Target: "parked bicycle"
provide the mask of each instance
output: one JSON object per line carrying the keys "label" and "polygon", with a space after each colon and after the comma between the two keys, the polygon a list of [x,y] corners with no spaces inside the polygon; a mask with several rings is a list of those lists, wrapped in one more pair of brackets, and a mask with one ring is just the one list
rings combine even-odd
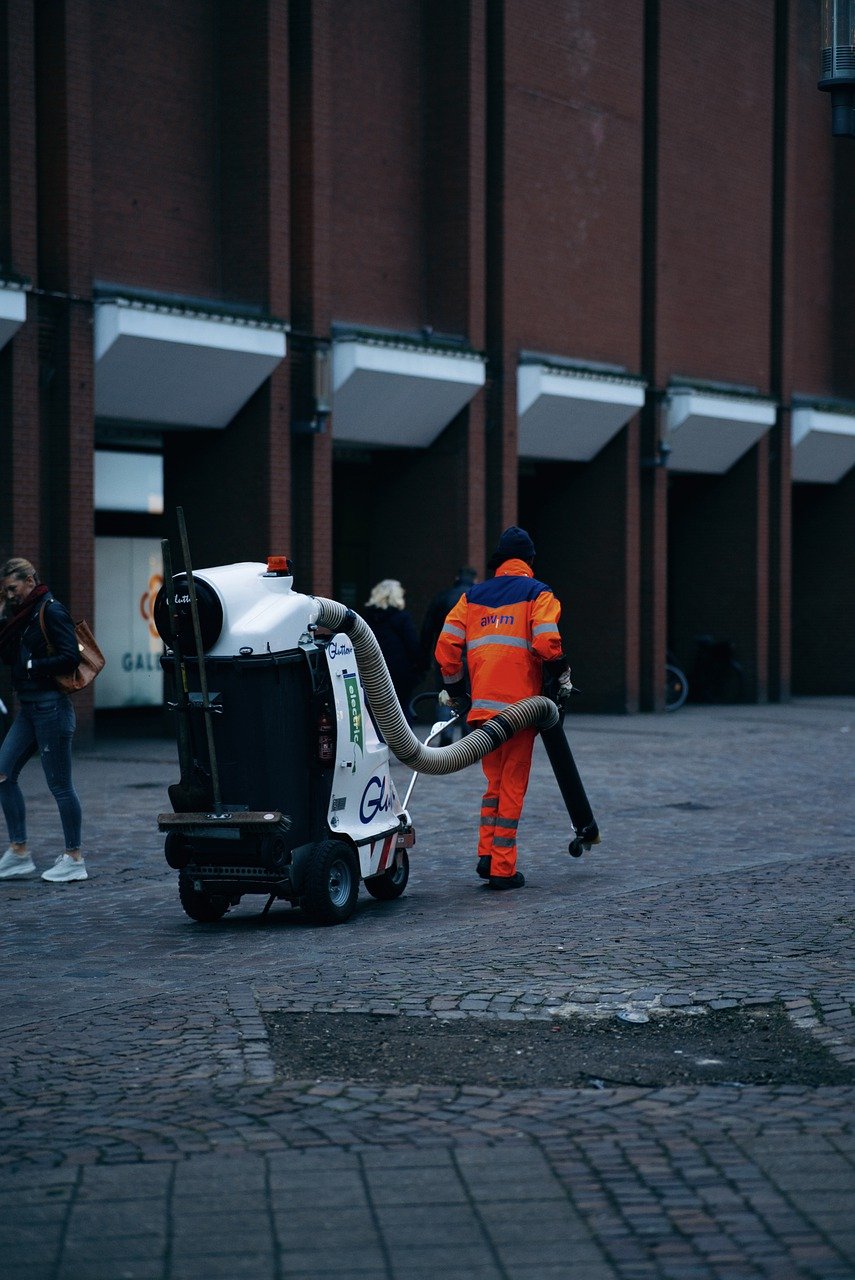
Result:
{"label": "parked bicycle", "polygon": [[675,711],[684,705],[688,696],[688,681],[684,672],[674,663],[671,655],[669,654],[665,669],[665,709],[669,712]]}

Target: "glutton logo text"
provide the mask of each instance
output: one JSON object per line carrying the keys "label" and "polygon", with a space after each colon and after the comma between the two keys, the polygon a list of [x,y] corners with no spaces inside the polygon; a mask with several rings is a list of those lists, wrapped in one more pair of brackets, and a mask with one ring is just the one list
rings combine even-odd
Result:
{"label": "glutton logo text", "polygon": [[360,804],[360,819],[363,824],[369,824],[382,814],[392,809],[393,805],[391,794],[387,789],[386,780],[374,775],[366,786]]}

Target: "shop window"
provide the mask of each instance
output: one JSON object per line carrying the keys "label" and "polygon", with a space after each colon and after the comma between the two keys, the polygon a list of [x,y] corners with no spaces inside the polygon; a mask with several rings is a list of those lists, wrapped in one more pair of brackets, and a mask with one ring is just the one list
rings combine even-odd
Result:
{"label": "shop window", "polygon": [[96,510],[129,512],[159,515],[164,511],[163,485],[163,458],[159,453],[120,451],[96,450],[94,480]]}

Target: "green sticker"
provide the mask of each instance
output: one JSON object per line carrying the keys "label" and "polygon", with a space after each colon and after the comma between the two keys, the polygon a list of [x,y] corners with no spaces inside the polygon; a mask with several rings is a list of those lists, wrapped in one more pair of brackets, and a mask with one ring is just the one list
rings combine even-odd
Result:
{"label": "green sticker", "polygon": [[350,739],[360,750],[364,753],[363,738],[362,713],[358,678],[355,674],[351,675],[344,673],[344,679],[346,698],[349,712],[350,728]]}

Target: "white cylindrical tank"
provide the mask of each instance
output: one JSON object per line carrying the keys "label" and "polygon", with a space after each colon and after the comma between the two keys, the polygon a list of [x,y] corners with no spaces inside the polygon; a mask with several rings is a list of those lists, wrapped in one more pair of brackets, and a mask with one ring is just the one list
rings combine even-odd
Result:
{"label": "white cylindrical tank", "polygon": [[293,576],[279,573],[269,573],[266,564],[259,562],[244,562],[194,571],[194,580],[203,582],[213,589],[222,606],[223,620],[219,636],[206,652],[212,658],[237,655],[248,650],[258,654],[268,652],[276,653],[295,649],[306,632],[312,614],[316,607],[313,597],[293,592]]}

